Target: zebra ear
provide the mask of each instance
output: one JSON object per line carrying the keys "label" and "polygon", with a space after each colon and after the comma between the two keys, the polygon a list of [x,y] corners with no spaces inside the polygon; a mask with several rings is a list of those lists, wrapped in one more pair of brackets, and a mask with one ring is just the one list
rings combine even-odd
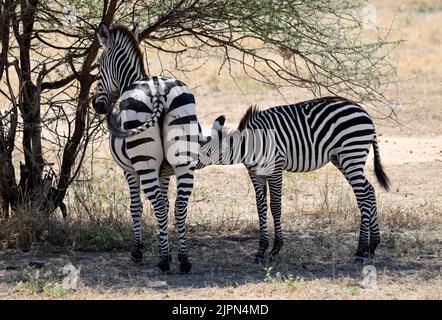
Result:
{"label": "zebra ear", "polygon": [[139,26],[137,22],[134,26],[132,31],[135,38],[138,43],[139,41]]}
{"label": "zebra ear", "polygon": [[213,125],[212,130],[219,131],[222,129],[225,123],[225,116],[223,115],[221,116],[220,116],[215,120]]}
{"label": "zebra ear", "polygon": [[218,138],[217,142],[218,141],[220,141],[222,137],[222,130],[225,123],[225,117],[224,115],[217,117],[213,124],[212,129],[211,137],[209,137],[208,141],[209,141],[213,138]]}
{"label": "zebra ear", "polygon": [[101,22],[97,29],[97,31],[96,33],[101,45],[104,50],[109,49],[112,43],[112,41],[110,31],[108,27],[105,23]]}

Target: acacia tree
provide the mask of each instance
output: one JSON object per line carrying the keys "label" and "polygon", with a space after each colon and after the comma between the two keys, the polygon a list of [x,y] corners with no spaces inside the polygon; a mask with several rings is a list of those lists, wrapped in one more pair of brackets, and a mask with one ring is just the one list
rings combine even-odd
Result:
{"label": "acacia tree", "polygon": [[[194,56],[218,59],[220,68],[231,71],[234,65],[240,65],[244,73],[256,80],[278,88],[289,85],[308,89],[316,95],[326,93],[346,95],[358,101],[365,100],[386,102],[384,91],[394,70],[388,58],[389,50],[394,43],[388,40],[388,32],[377,32],[370,40],[363,36],[363,23],[359,13],[366,3],[362,0],[143,0],[122,1],[114,0],[92,1],[77,0],[66,2],[58,0],[0,0],[0,40],[2,44],[0,55],[0,92],[2,99],[0,122],[0,189],[1,213],[3,217],[25,204],[31,204],[34,209],[49,214],[62,204],[69,186],[77,177],[90,142],[100,134],[100,121],[89,108],[90,95],[96,76],[96,60],[100,45],[95,37],[95,28],[102,21],[109,25],[114,23],[139,24],[141,45],[174,56],[177,70],[186,71]],[[19,168],[13,164],[15,158],[22,160]]]}

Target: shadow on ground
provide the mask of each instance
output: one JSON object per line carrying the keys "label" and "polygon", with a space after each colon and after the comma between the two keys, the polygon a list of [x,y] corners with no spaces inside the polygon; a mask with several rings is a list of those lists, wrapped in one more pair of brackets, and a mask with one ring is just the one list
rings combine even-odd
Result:
{"label": "shadow on ground", "polygon": [[[176,238],[171,240],[173,257],[171,274],[163,275],[158,274],[156,268],[156,250],[152,244],[145,252],[142,263],[136,265],[131,262],[127,251],[87,252],[71,250],[64,248],[35,248],[28,252],[9,251],[0,253],[0,283],[13,286],[23,279],[24,272],[29,272],[29,263],[45,263],[40,272],[59,269],[69,263],[81,269],[81,283],[90,288],[98,287],[102,290],[135,289],[151,289],[160,293],[164,290],[215,287],[236,287],[243,284],[265,282],[266,276],[278,274],[284,277],[300,277],[306,281],[318,279],[360,278],[363,265],[353,263],[353,251],[356,245],[356,237],[354,233],[311,231],[306,233],[286,232],[285,245],[277,261],[260,265],[253,263],[253,255],[257,247],[257,234],[222,236],[193,235],[190,239],[193,268],[191,274],[181,275],[178,270]],[[377,257],[366,262],[375,266],[379,275],[386,273],[404,277],[412,277],[427,281],[439,277],[442,266],[440,256],[441,240],[428,238],[420,243],[403,241],[400,246],[388,242],[380,246]]]}

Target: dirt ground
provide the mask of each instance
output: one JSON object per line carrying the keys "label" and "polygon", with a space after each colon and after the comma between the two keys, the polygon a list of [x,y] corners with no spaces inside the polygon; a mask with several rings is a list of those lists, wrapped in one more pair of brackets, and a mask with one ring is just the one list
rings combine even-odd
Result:
{"label": "dirt ground", "polygon": [[[156,271],[156,246],[150,242],[141,265],[135,265],[131,262],[127,251],[85,252],[59,248],[34,248],[27,253],[12,251],[0,253],[0,298],[7,299],[23,298],[116,299],[205,299],[209,298],[232,299],[331,299],[391,299],[442,299],[442,261],[441,257],[442,231],[440,220],[440,205],[442,198],[442,136],[431,138],[383,137],[380,142],[383,159],[394,186],[390,193],[378,192],[381,211],[381,227],[383,240],[376,257],[366,263],[375,266],[377,271],[377,284],[375,288],[363,288],[363,265],[353,264],[352,255],[356,245],[357,215],[355,207],[345,215],[332,214],[331,219],[320,212],[309,212],[306,205],[301,205],[301,212],[289,212],[296,201],[285,193],[284,220],[286,241],[280,257],[276,262],[259,265],[253,263],[253,255],[257,246],[257,223],[251,193],[247,198],[246,204],[240,222],[235,224],[236,214],[222,218],[225,230],[194,222],[202,219],[194,212],[202,206],[194,203],[190,215],[189,231],[193,272],[188,275],[180,275],[176,258],[172,264],[172,272],[168,275],[159,275]],[[79,286],[76,291],[66,291],[59,288],[63,276],[59,275],[61,268],[69,263],[81,269]],[[318,177],[310,177],[301,182],[309,183],[324,176],[331,180],[336,179],[335,186],[342,183],[343,193],[348,194],[345,180],[331,166],[320,170]],[[225,208],[229,199],[217,200],[213,194],[213,201],[208,197],[206,206],[224,202]],[[44,266],[40,269],[29,267],[29,263],[43,262]],[[301,193],[309,199],[312,186],[307,186]],[[404,209],[402,217],[396,208],[418,209],[416,214]],[[231,176],[241,176],[242,168],[237,166]],[[209,176],[216,176],[217,168],[208,168]],[[176,253],[177,240],[173,234],[171,244]],[[330,203],[330,211],[336,210],[337,204]],[[40,275],[41,284],[35,277],[37,271]],[[316,209],[327,211],[320,205],[315,205]],[[422,215],[419,221],[411,221],[418,215]],[[330,202],[336,193],[330,192]],[[439,207],[427,206],[435,202]],[[211,212],[220,211],[212,207]],[[434,223],[422,223],[428,220]]]}
{"label": "dirt ground", "polygon": [[[283,221],[285,244],[278,259],[274,263],[253,264],[253,255],[258,245],[258,222],[252,187],[244,168],[239,165],[227,167],[214,166],[198,172],[188,218],[188,232],[193,270],[189,275],[179,275],[176,255],[178,242],[173,227],[173,214],[170,215],[171,243],[174,257],[171,274],[159,275],[156,271],[157,236],[145,240],[147,245],[142,264],[133,265],[126,250],[102,251],[82,251],[72,248],[34,247],[29,252],[13,251],[0,251],[0,299],[50,299],[54,298],[77,299],[382,299],[442,299],[442,108],[442,65],[440,61],[442,54],[442,7],[439,1],[375,1],[381,22],[395,17],[394,27],[408,40],[398,48],[394,55],[401,81],[398,87],[399,106],[395,109],[402,125],[376,119],[382,161],[392,182],[391,192],[382,191],[374,178],[371,153],[367,165],[367,173],[376,190],[382,239],[376,257],[365,263],[376,268],[376,285],[366,286],[363,265],[352,263],[357,241],[359,216],[351,189],[337,170],[329,165],[313,173],[285,174],[283,189]],[[227,126],[234,126],[250,104],[258,103],[260,107],[284,103],[283,99],[273,91],[244,79],[242,92],[231,84],[228,77],[215,78],[211,73],[218,69],[207,66],[196,74],[204,85],[194,82],[200,122],[207,128],[219,114],[227,114]],[[63,287],[61,269],[69,263],[81,270],[77,290],[68,290]],[[298,90],[289,90],[284,92],[286,100],[295,102],[312,97],[308,93]],[[120,189],[126,188],[117,169],[114,174],[121,179]],[[153,223],[153,217],[146,214],[146,223]],[[41,268],[32,267],[36,262],[45,263]]]}

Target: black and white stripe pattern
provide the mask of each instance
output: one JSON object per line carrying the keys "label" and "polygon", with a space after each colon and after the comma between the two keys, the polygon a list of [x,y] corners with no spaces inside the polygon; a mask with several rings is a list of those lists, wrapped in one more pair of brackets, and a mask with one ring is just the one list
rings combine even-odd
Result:
{"label": "black and white stripe pattern", "polygon": [[[187,206],[193,187],[194,171],[198,162],[198,148],[201,141],[200,132],[195,110],[195,100],[188,87],[183,83],[173,78],[155,77],[146,77],[145,79],[137,81],[127,87],[123,92],[119,100],[120,112],[116,122],[121,123],[118,132],[127,132],[128,136],[124,138],[113,135],[114,128],[110,127],[111,137],[110,144],[112,155],[117,163],[125,170],[125,175],[131,191],[131,208],[134,221],[135,242],[141,244],[141,238],[139,221],[142,210],[140,206],[140,189],[144,192],[152,204],[160,229],[160,256],[162,260],[162,267],[166,267],[166,263],[170,260],[167,228],[168,206],[167,194],[170,175],[175,173],[177,180],[177,195],[175,203],[175,220],[179,235],[180,254],[179,260],[187,260],[188,254],[185,223],[187,214]],[[140,127],[152,117],[152,110],[157,102],[162,104],[163,114],[160,121],[147,128],[145,127],[134,135],[130,133],[132,129]]]}
{"label": "black and white stripe pattern", "polygon": [[[142,189],[153,206],[160,230],[160,260],[158,267],[163,271],[168,271],[171,258],[169,251],[168,233],[167,229],[169,204],[167,195],[170,176],[174,173],[177,179],[177,194],[175,204],[175,220],[179,235],[179,256],[181,272],[190,272],[191,266],[188,257],[188,249],[185,225],[188,201],[192,191],[194,179],[194,170],[198,164],[198,152],[199,144],[204,142],[196,115],[194,96],[186,85],[180,81],[172,78],[158,77],[147,77],[144,72],[136,38],[128,29],[118,26],[110,30],[103,24],[96,30],[104,50],[100,62],[98,87],[94,101],[94,109],[100,113],[107,113],[108,125],[110,132],[110,148],[113,158],[123,170],[130,190],[131,202],[130,208],[132,215],[136,248],[132,253],[132,258],[136,263],[142,259],[141,250],[143,246],[140,227],[143,208],[140,194]],[[111,105],[115,97],[119,97],[117,103],[120,108],[119,115],[113,115]]]}
{"label": "black and white stripe pattern", "polygon": [[[291,105],[274,107],[263,111],[257,111],[255,107],[249,109],[240,124],[238,130],[226,133],[217,141],[213,140],[201,148],[200,157],[206,157],[205,164],[223,164],[244,163],[247,168],[255,190],[260,228],[259,248],[255,259],[260,262],[269,244],[267,225],[267,188],[270,193],[270,208],[274,221],[275,237],[270,256],[275,257],[279,252],[283,243],[281,224],[281,196],[283,171],[304,172],[315,170],[331,162],[341,171],[352,187],[361,213],[361,220],[359,241],[356,257],[356,261],[363,261],[365,255],[373,255],[380,241],[375,194],[374,190],[364,174],[364,167],[371,145],[374,147],[374,166],[376,176],[382,187],[388,189],[389,180],[382,169],[374,126],[369,116],[361,106],[344,98],[336,97],[325,97]],[[267,150],[267,155],[263,157],[262,152]],[[215,148],[218,153],[214,156]]]}

